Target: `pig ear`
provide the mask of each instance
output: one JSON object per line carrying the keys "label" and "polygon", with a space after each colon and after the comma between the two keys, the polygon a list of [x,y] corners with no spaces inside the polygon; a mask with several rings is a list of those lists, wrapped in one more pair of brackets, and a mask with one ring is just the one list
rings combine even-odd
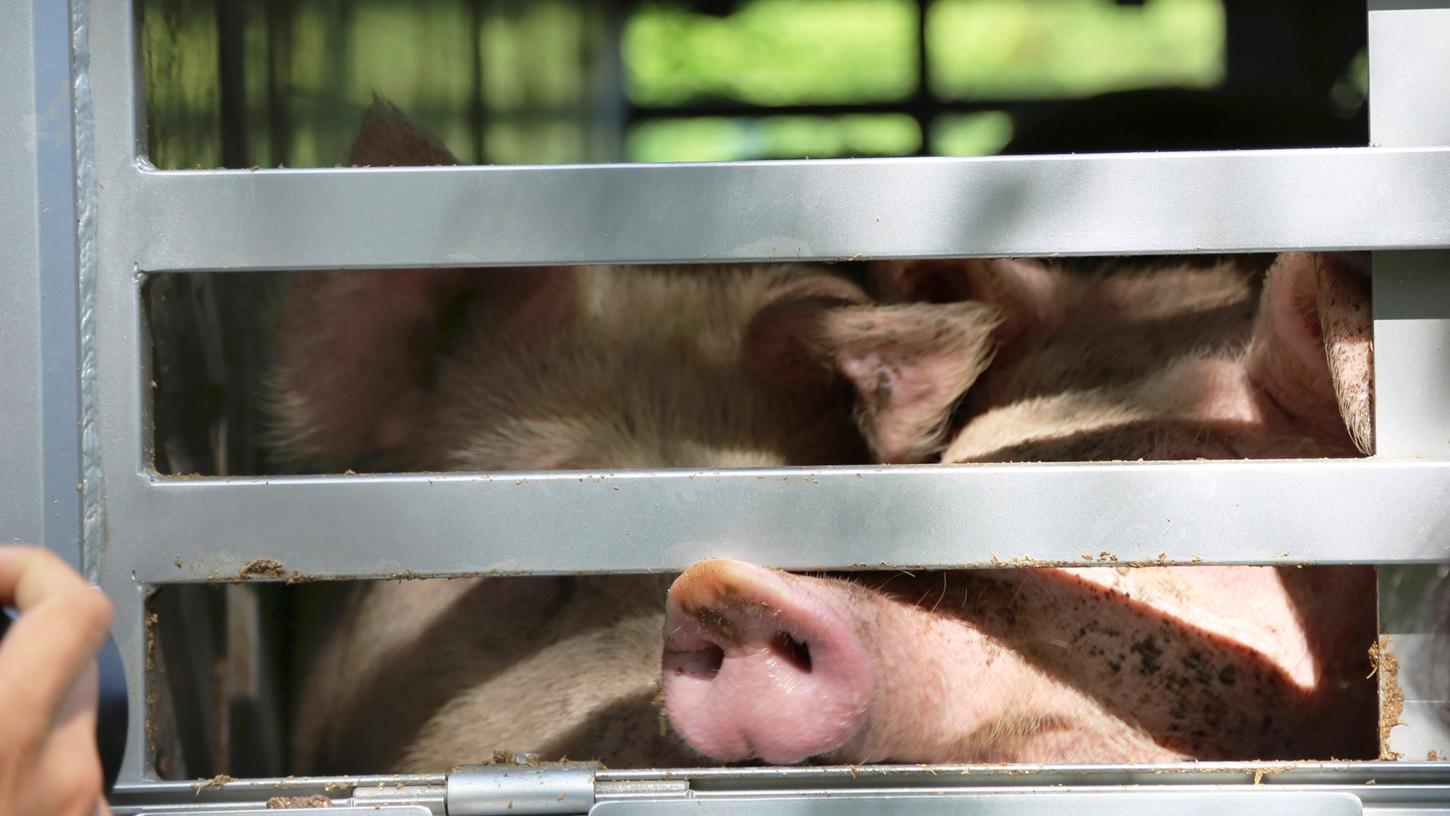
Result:
{"label": "pig ear", "polygon": [[[295,460],[337,468],[366,456],[399,452],[416,443],[428,420],[435,367],[457,332],[487,330],[528,338],[556,324],[573,301],[574,279],[571,270],[459,269],[414,269],[306,272],[295,274],[284,296],[274,325],[275,357],[269,381],[274,420],[271,434],[278,452]],[[457,163],[433,136],[411,123],[394,107],[379,98],[370,110],[349,157],[357,165],[416,165]]]}
{"label": "pig ear", "polygon": [[995,307],[978,303],[865,305],[864,295],[836,292],[781,299],[762,310],[747,331],[746,355],[769,379],[796,389],[824,390],[844,380],[852,386],[858,397],[857,421],[877,461],[892,463],[922,462],[943,447],[952,409],[986,367],[995,351],[992,336],[1000,318]]}
{"label": "pig ear", "polygon": [[1373,348],[1369,280],[1359,269],[1361,259],[1332,254],[1286,253],[1278,258],[1267,274],[1254,331],[1249,373],[1281,409],[1295,418],[1325,432],[1347,432],[1357,448],[1366,454],[1373,452]]}
{"label": "pig ear", "polygon": [[987,367],[997,349],[993,337],[1002,317],[995,306],[973,302],[847,307],[833,310],[824,316],[822,331],[833,365],[855,387],[859,400],[857,421],[876,459],[885,463],[913,463],[925,461],[944,447],[953,409]]}
{"label": "pig ear", "polygon": [[766,293],[763,305],[747,327],[743,344],[743,358],[766,380],[781,388],[809,396],[824,392],[837,382],[822,324],[825,315],[843,307],[869,303],[869,297],[848,280],[825,276],[810,276],[793,280]]}
{"label": "pig ear", "polygon": [[1338,407],[1357,448],[1366,455],[1374,451],[1374,423],[1373,319],[1368,255],[1364,253],[1349,254],[1316,254],[1320,323]]}
{"label": "pig ear", "polygon": [[943,303],[970,300],[995,306],[1001,315],[997,341],[1006,343],[1031,331],[1049,330],[1061,322],[1078,298],[1081,287],[1076,278],[1031,260],[1005,259],[898,261],[878,263],[872,269],[873,283],[882,301]]}
{"label": "pig ear", "polygon": [[[428,361],[450,305],[465,298],[471,275],[469,270],[394,270],[298,273],[286,291],[274,328],[276,335],[276,361],[269,378],[276,421],[272,430],[276,446],[290,458],[342,464],[363,454],[402,448],[414,439],[424,407]],[[434,137],[412,124],[398,109],[379,97],[367,112],[360,131],[348,154],[348,164],[363,166],[455,164],[454,158]]]}
{"label": "pig ear", "polygon": [[410,166],[455,165],[459,163],[453,154],[433,135],[416,126],[397,108],[381,97],[375,97],[374,102],[365,113],[361,129],[349,152],[348,163],[355,166]]}

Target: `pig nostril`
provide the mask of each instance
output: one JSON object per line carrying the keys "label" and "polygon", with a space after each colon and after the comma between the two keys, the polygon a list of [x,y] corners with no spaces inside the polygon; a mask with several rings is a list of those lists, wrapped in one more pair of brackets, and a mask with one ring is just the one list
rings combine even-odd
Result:
{"label": "pig nostril", "polygon": [[707,648],[702,650],[699,665],[700,670],[709,677],[713,677],[719,672],[724,660],[724,652],[721,647],[712,644]]}
{"label": "pig nostril", "polygon": [[698,648],[686,649],[678,649],[665,656],[669,674],[679,677],[711,683],[721,671],[721,667],[725,664],[725,648],[707,641]]}
{"label": "pig nostril", "polygon": [[724,661],[724,652],[722,648],[712,643],[703,648],[690,653],[688,663],[677,670],[678,674],[691,676],[702,680],[711,681],[717,676]]}
{"label": "pig nostril", "polygon": [[672,664],[671,672],[678,677],[710,682],[714,680],[723,665],[725,654],[721,647],[711,642],[701,647],[694,649],[675,651],[672,656],[667,655],[667,663]]}
{"label": "pig nostril", "polygon": [[773,647],[777,654],[799,670],[808,674],[812,671],[812,660],[808,644],[796,639],[786,632],[782,631],[777,633],[772,642]]}

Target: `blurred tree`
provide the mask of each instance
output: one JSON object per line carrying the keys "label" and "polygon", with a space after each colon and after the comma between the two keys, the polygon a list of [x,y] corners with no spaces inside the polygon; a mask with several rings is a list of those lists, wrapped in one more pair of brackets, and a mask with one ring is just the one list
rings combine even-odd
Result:
{"label": "blurred tree", "polygon": [[1355,143],[1363,126],[1363,90],[1345,70],[1364,41],[1362,2],[1289,0],[1269,5],[1236,0],[413,0],[143,0],[142,41],[147,83],[150,160],[162,167],[273,165],[329,166],[343,156],[363,110],[379,92],[436,132],[464,161],[488,163],[715,160],[920,154],[965,155],[1024,150]]}

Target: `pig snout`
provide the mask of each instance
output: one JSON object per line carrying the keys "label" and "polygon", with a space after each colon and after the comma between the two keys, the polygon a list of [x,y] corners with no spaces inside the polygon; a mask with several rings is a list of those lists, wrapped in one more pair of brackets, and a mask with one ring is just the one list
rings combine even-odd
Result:
{"label": "pig snout", "polygon": [[[720,761],[759,759],[776,765],[813,759],[844,763],[962,761],[988,756],[983,748],[996,747],[998,731],[1021,731],[1024,710],[1064,710],[1059,694],[1044,694],[1039,683],[1024,683],[1023,665],[954,614],[944,614],[864,585],[866,579],[794,575],[733,561],[715,560],[695,565],[675,581],[668,596],[662,685],[666,713],[677,734],[695,751]],[[913,598],[922,587],[914,584],[905,591]]]}
{"label": "pig snout", "polygon": [[662,688],[666,711],[676,731],[694,750],[718,760],[735,761],[756,758],[775,764],[790,764],[837,750],[859,733],[865,724],[875,690],[875,662],[858,633],[849,609],[808,580],[739,562],[718,560],[697,564],[675,580],[668,597]]}

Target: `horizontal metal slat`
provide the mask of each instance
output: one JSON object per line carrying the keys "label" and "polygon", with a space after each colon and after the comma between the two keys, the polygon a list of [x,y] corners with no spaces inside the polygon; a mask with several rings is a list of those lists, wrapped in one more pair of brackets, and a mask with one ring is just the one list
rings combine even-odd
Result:
{"label": "horizontal metal slat", "polygon": [[823,260],[869,257],[1009,256],[1262,251],[1285,249],[1415,249],[1450,247],[1450,148],[1345,149],[979,158],[764,162],[710,165],[634,165],[157,172],[132,167],[118,176],[127,205],[110,213],[133,238],[134,254],[123,268],[160,271],[653,262]]}
{"label": "horizontal metal slat", "polygon": [[730,557],[788,569],[1030,566],[1048,563],[1374,563],[1443,561],[1450,530],[1450,463],[1327,460],[1286,462],[1213,462],[809,469],[698,472],[666,471],[249,479],[131,479],[111,482],[111,528],[146,532],[115,543],[136,581],[152,583],[243,578],[280,579],[491,573],[676,571],[705,558]]}
{"label": "horizontal metal slat", "polygon": [[645,802],[602,802],[589,811],[592,816],[677,816],[727,814],[731,816],[866,816],[870,814],[913,816],[1189,816],[1228,811],[1251,812],[1259,816],[1359,816],[1364,812],[1359,800],[1349,793],[1305,792],[1136,791],[1128,792],[975,793],[921,797],[887,796],[745,799],[686,799]]}
{"label": "horizontal metal slat", "polygon": [[[888,800],[929,809],[943,799],[960,803],[963,798],[1003,797],[988,805],[1029,806],[1051,795],[1073,803],[1094,797],[1142,797],[1124,804],[1129,808],[1157,801],[1159,797],[1182,797],[1200,804],[1236,799],[1239,811],[1258,812],[1259,807],[1290,801],[1319,801],[1320,797],[1346,797],[1328,807],[1358,805],[1375,814],[1441,814],[1450,809],[1450,765],[1423,762],[1173,763],[1172,765],[1036,765],[863,766],[601,770],[595,776],[595,795],[605,811],[636,806],[659,807],[664,803],[707,803],[706,811],[754,801],[756,807],[811,809],[823,802]],[[209,813],[244,804],[260,804],[270,797],[321,794],[356,806],[370,800],[398,803],[411,797],[438,810],[443,784],[437,777],[320,778],[252,779],[198,785],[196,782],[143,782],[120,785],[111,804],[119,815],[185,808],[188,812]],[[1163,803],[1183,805],[1184,798]]]}

